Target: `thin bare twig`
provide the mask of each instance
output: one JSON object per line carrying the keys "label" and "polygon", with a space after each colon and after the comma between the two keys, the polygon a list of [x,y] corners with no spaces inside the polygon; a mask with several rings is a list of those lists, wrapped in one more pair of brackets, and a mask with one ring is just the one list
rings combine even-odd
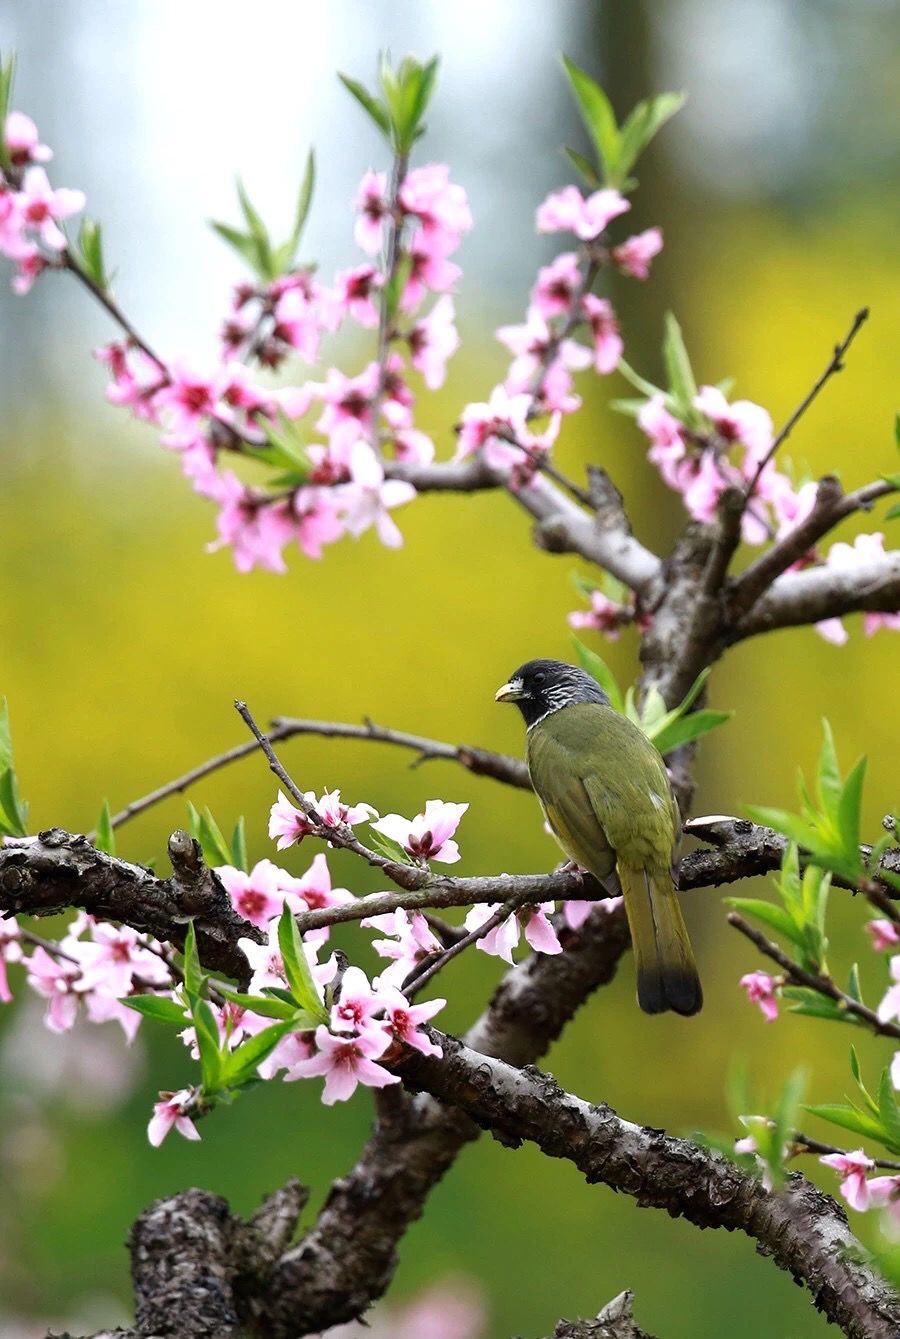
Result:
{"label": "thin bare twig", "polygon": [[792,959],[776,944],[752,926],[738,912],[730,912],[727,917],[728,922],[753,943],[767,957],[776,963],[783,971],[791,984],[805,987],[834,1001],[841,1009],[857,1018],[878,1035],[900,1039],[900,1025],[880,1020],[876,1013],[839,988],[830,977],[808,972]]}
{"label": "thin bare twig", "polygon": [[479,926],[466,934],[442,952],[435,955],[430,962],[420,964],[409,973],[402,984],[401,989],[408,999],[413,999],[418,992],[454,958],[471,946],[487,936],[492,930],[498,927],[524,904],[525,898],[521,893],[517,893],[506,901]]}
{"label": "thin bare twig", "polygon": [[856,313],[849,331],[842,341],[835,346],[831,359],[822,373],[779,431],[769,449],[761,460],[747,487],[745,494],[746,503],[750,501],[763,472],[798,422],[807,411],[831,377],[843,369],[843,358],[870,313],[868,307],[864,307]]}
{"label": "thin bare twig", "polygon": [[[845,1156],[847,1151],[841,1148],[812,1138],[796,1130],[791,1136],[790,1142],[793,1147],[792,1150],[800,1153],[807,1152],[828,1155],[836,1154]],[[900,1162],[877,1158],[872,1160],[875,1167],[891,1171],[900,1171]]]}

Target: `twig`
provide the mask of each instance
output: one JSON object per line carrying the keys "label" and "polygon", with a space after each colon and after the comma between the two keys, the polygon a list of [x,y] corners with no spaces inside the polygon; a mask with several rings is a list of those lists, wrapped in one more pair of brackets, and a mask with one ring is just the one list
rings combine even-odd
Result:
{"label": "twig", "polygon": [[755,944],[759,951],[780,966],[791,983],[808,988],[834,1001],[841,1009],[857,1018],[878,1035],[900,1039],[900,1025],[880,1020],[876,1013],[837,987],[830,977],[808,972],[781,950],[781,948],[752,926],[738,912],[729,912],[727,922]]}
{"label": "twig", "polygon": [[842,341],[836,345],[829,363],[807,394],[789,417],[775,438],[771,446],[760,462],[746,489],[745,500],[748,504],[764,470],[802,417],[810,407],[830,378],[843,369],[843,358],[870,313],[868,308],[864,307],[857,312],[850,329]]}
{"label": "twig", "polygon": [[371,404],[372,426],[372,445],[377,456],[382,457],[380,423],[382,406],[388,378],[388,361],[391,338],[393,334],[391,310],[392,292],[398,273],[401,254],[400,244],[403,227],[403,223],[399,208],[399,194],[407,173],[409,158],[407,153],[396,153],[393,162],[388,204],[388,226],[383,283],[380,293],[377,344],[378,377],[375,392]]}
{"label": "twig", "polygon": [[[796,1130],[790,1137],[790,1142],[798,1153],[807,1152],[827,1155],[834,1154],[844,1155],[847,1151],[838,1147],[812,1138]],[[900,1162],[877,1158],[872,1160],[876,1167],[891,1171],[900,1171]]]}
{"label": "twig", "polygon": [[169,372],[167,365],[139,333],[123,312],[108,290],[102,287],[78,265],[68,248],[62,254],[61,262],[58,268],[66,270],[75,276],[120,327],[131,343],[141,350],[150,361],[168,378]]}
{"label": "twig", "polygon": [[725,644],[729,645],[755,635],[784,627],[805,625],[855,612],[865,611],[890,613],[900,611],[900,551],[890,551],[874,558],[863,559],[847,567],[821,565],[804,570],[784,572],[742,618],[727,630]]}
{"label": "twig", "polygon": [[244,702],[236,700],[234,706],[253,734],[268,761],[270,769],[283,784],[300,810],[305,814],[317,835],[331,844],[359,855],[371,865],[381,869],[391,880],[407,890],[421,889],[430,879],[430,873],[424,869],[403,864],[388,859],[365,847],[354,835],[351,827],[344,823],[329,825],[321,817],[314,806],[298,788],[277,757],[268,738],[260,729]]}
{"label": "twig", "polygon": [[520,892],[508,899],[482,924],[466,934],[442,952],[434,956],[430,964],[417,966],[404,980],[401,989],[408,999],[413,999],[418,992],[453,959],[469,947],[485,937],[517,911],[525,903],[525,898]]}

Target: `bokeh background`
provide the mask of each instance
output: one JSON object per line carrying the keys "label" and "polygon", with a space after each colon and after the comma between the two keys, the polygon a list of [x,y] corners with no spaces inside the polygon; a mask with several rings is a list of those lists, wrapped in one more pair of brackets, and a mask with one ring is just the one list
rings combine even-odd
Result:
{"label": "bokeh background", "polygon": [[[446,159],[469,192],[478,225],[463,249],[458,311],[465,344],[443,392],[421,403],[421,422],[448,455],[460,405],[483,397],[506,365],[492,328],[519,319],[534,272],[553,252],[533,231],[534,204],[570,177],[558,146],[581,140],[557,56],[563,50],[603,79],[620,113],[647,92],[684,87],[689,105],[642,161],[634,224],[662,224],[667,243],[649,284],[615,289],[632,364],[654,376],[664,310],[678,313],[701,380],[736,376],[737,392],[786,416],[864,302],[874,312],[847,365],[790,442],[793,460],[816,474],[836,467],[849,487],[894,467],[892,424],[900,314],[896,227],[899,5],[893,0],[701,0],[426,4],[179,0],[6,0],[0,15],[0,48],[21,54],[16,105],[32,114],[55,153],[55,182],[86,189],[89,213],[102,219],[121,302],[158,348],[199,361],[210,356],[237,265],[206,227],[208,217],[234,218],[233,175],[240,172],[266,216],[286,225],[307,144],[319,152],[319,186],[304,251],[328,270],[353,263],[351,199],[361,171],[384,160],[381,146],[335,78],[336,68],[369,78],[379,50],[442,54],[441,80],[421,160]],[[105,796],[115,807],[242,738],[231,700],[245,697],[259,718],[288,713],[378,722],[518,752],[519,718],[494,709],[493,689],[524,657],[567,654],[574,563],[533,551],[523,517],[500,497],[425,498],[400,517],[407,546],[390,554],[370,536],[331,549],[320,566],[297,556],[287,577],[235,574],[227,553],[204,554],[214,519],[152,437],[103,400],[104,377],[89,351],[112,334],[105,317],[68,281],[47,276],[25,301],[0,291],[0,557],[3,585],[0,688],[10,699],[21,781],[37,824],[89,829]],[[31,1337],[49,1319],[77,1328],[123,1319],[129,1294],[124,1236],[148,1200],[196,1183],[225,1194],[242,1213],[291,1173],[313,1185],[313,1211],[332,1180],[351,1164],[371,1118],[368,1095],[326,1112],[315,1084],[271,1085],[204,1124],[202,1143],[148,1148],[144,1125],[158,1088],[177,1088],[191,1073],[178,1045],[146,1028],[130,1052],[113,1024],[52,1039],[27,998],[0,1017],[0,1336]],[[406,1240],[393,1294],[399,1303],[435,1281],[465,1277],[485,1301],[484,1336],[547,1334],[560,1314],[590,1314],[625,1285],[635,1290],[640,1323],[673,1339],[824,1336],[806,1297],[738,1236],[704,1233],[583,1183],[573,1168],[484,1141],[466,1151]],[[732,1056],[744,1056],[755,1091],[770,1094],[802,1060],[813,1100],[839,1099],[846,1088],[846,1039],[807,1019],[766,1026],[736,986],[739,974],[760,965],[728,929],[716,895],[695,893],[688,909],[708,1002],[697,1020],[645,1019],[634,1006],[631,964],[579,1016],[548,1061],[560,1082],[635,1119],[679,1131],[728,1129],[724,1079]],[[784,632],[736,649],[714,673],[710,698],[737,716],[702,747],[697,812],[736,812],[744,802],[791,803],[797,764],[811,769],[826,714],[847,763],[869,753],[868,830],[896,798],[898,641],[851,622],[851,644],[836,649],[810,631]],[[431,795],[472,802],[460,834],[466,872],[547,868],[557,857],[530,798],[436,763],[412,772],[397,755],[373,746],[294,741],[283,752],[298,781],[411,814]],[[664,547],[683,521],[677,501],[655,478],[633,425],[607,409],[624,385],[614,378],[585,388],[586,410],[568,426],[560,454],[570,472],[600,460],[624,489],[639,536]],[[226,825],[246,813],[254,858],[272,854],[264,824],[273,789],[264,766],[250,758],[194,791]],[[447,1027],[464,1028],[498,976],[498,963],[476,954],[447,971]],[[861,955],[866,988],[876,999],[885,981],[862,936],[863,910],[836,896],[832,930],[838,971]],[[124,855],[164,863],[165,837],[185,816],[175,799],[121,831]],[[603,651],[625,681],[637,670],[629,635]],[[358,892],[374,885],[336,856],[335,872]],[[370,356],[364,341],[343,350],[348,371]],[[869,1071],[890,1056],[862,1039]],[[285,862],[301,873],[312,853],[304,848]]]}

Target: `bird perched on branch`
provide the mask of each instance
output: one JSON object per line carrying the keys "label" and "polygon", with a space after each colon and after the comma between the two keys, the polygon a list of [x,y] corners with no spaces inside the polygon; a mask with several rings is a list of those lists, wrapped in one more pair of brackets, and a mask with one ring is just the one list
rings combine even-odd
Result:
{"label": "bird perched on branch", "polygon": [[527,762],[532,783],[551,829],[568,857],[595,876],[612,896],[622,892],[636,956],[638,1004],[647,1014],[671,1010],[684,1015],[694,1014],[702,1007],[702,990],[675,888],[673,866],[681,831],[679,812],[661,756],[641,729],[611,706],[607,695],[590,675],[575,666],[552,660],[534,660],[522,665],[496,693],[497,702],[515,702],[527,725]]}

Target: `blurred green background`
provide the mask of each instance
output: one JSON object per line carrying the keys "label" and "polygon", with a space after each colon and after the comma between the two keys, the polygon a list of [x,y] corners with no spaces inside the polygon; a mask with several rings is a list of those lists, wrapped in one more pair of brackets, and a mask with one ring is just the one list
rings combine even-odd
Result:
{"label": "blurred green background", "polygon": [[[604,80],[620,112],[650,90],[685,87],[689,106],[642,162],[634,225],[662,224],[667,242],[650,283],[615,289],[631,362],[653,377],[664,310],[678,312],[701,380],[737,377],[736,393],[765,403],[780,422],[814,379],[860,305],[874,312],[846,367],[791,440],[791,457],[814,474],[837,468],[849,487],[894,467],[892,422],[900,314],[896,228],[898,4],[837,0],[568,4],[442,6],[256,3],[252,22],[238,6],[7,2],[0,17],[0,46],[21,51],[19,97],[56,151],[55,182],[87,189],[90,210],[105,220],[121,298],[139,326],[168,353],[207,356],[236,271],[203,220],[231,213],[232,172],[241,171],[268,212],[286,219],[306,142],[315,139],[323,171],[308,244],[327,268],[354,263],[349,202],[362,168],[382,162],[378,146],[332,75],[337,67],[366,78],[380,49],[443,52],[442,81],[422,161],[446,157],[472,195],[477,230],[463,251],[458,308],[466,344],[442,393],[422,401],[419,420],[449,455],[452,425],[465,401],[484,398],[506,364],[491,329],[520,318],[534,271],[553,251],[533,236],[532,207],[570,175],[556,147],[579,139],[556,56],[563,49]],[[378,722],[518,753],[520,721],[493,706],[493,688],[525,657],[567,655],[574,563],[534,551],[523,516],[501,497],[425,498],[398,516],[407,543],[400,553],[346,540],[316,566],[296,555],[288,577],[235,574],[227,554],[204,555],[214,519],[147,432],[102,401],[103,376],[89,350],[111,332],[83,295],[48,277],[27,301],[0,295],[0,551],[4,596],[0,689],[11,702],[20,778],[37,826],[92,827],[104,795],[114,808],[243,737],[231,701],[242,696],[260,719],[284,713]],[[31,999],[0,1016],[0,1337],[40,1334],[39,1321],[112,1324],[126,1313],[128,1224],[151,1199],[195,1183],[225,1194],[242,1213],[291,1173],[313,1185],[313,1211],[333,1178],[350,1167],[371,1118],[368,1095],[325,1111],[316,1084],[270,1085],[204,1124],[202,1143],[148,1148],[144,1128],[155,1093],[190,1078],[182,1049],[146,1027],[130,1052],[113,1025],[50,1038]],[[635,1290],[640,1323],[673,1339],[824,1336],[807,1298],[739,1236],[703,1233],[582,1182],[573,1168],[484,1141],[466,1151],[408,1237],[393,1293],[399,1299],[446,1275],[471,1275],[486,1293],[490,1336],[547,1334],[559,1315],[590,1314],[624,1286]],[[708,1003],[697,1020],[647,1019],[634,1006],[631,964],[582,1011],[547,1061],[561,1083],[634,1119],[680,1131],[728,1128],[724,1078],[733,1055],[746,1057],[756,1090],[772,1093],[800,1060],[809,1068],[811,1100],[839,1100],[846,1086],[846,1037],[806,1019],[766,1026],[736,986],[740,974],[762,965],[726,926],[717,895],[691,893],[688,910]],[[696,812],[737,812],[743,803],[791,804],[798,763],[811,771],[826,714],[845,762],[870,754],[866,812],[870,833],[896,797],[898,643],[887,632],[866,640],[854,618],[849,646],[835,649],[808,630],[778,634],[735,649],[713,674],[711,701],[738,714],[702,747]],[[374,746],[295,740],[283,753],[298,782],[411,814],[432,796],[472,802],[460,832],[464,873],[545,869],[558,858],[530,797],[436,763],[411,772],[400,755]],[[570,474],[601,461],[625,493],[639,537],[665,548],[684,518],[651,469],[635,427],[606,408],[623,387],[617,379],[584,385],[586,410],[567,426],[559,454]],[[226,825],[246,813],[253,858],[273,854],[264,826],[274,790],[264,765],[250,758],[193,791]],[[473,954],[448,970],[446,1027],[464,1029],[499,976],[498,963]],[[885,977],[862,937],[863,910],[837,895],[831,924],[839,973],[858,955],[869,994],[877,999]],[[121,832],[124,855],[164,866],[165,839],[186,813],[176,798]],[[626,681],[636,673],[635,641],[599,647]],[[336,855],[335,874],[359,893],[377,885]],[[862,1038],[864,1064],[880,1067],[890,1055]],[[371,356],[362,342],[344,352],[347,371]],[[314,852],[304,847],[284,862],[301,873]]]}

